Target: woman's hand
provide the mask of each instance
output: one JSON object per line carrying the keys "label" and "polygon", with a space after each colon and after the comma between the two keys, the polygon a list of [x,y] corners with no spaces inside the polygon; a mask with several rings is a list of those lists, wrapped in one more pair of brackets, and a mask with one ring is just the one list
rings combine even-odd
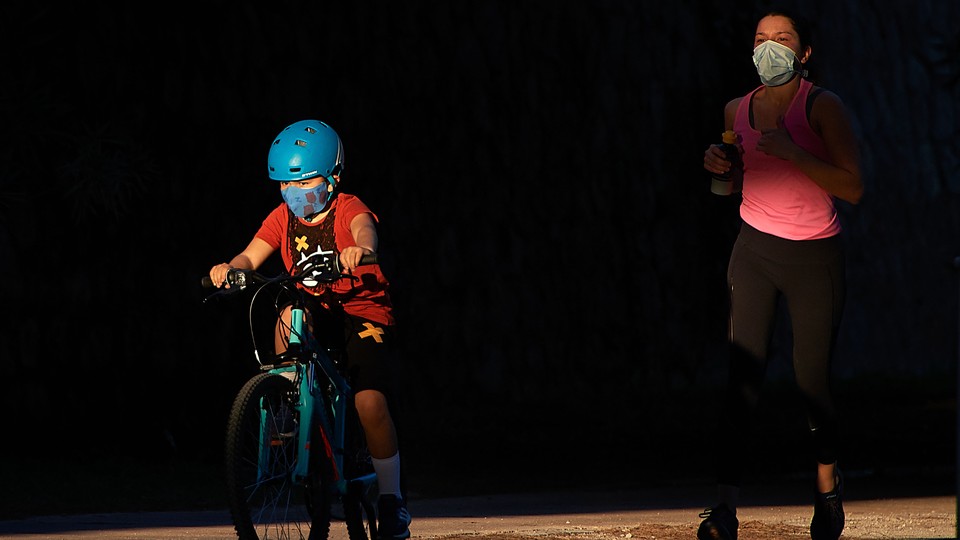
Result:
{"label": "woman's hand", "polygon": [[[718,147],[720,146],[715,144],[708,147],[704,155],[704,168],[708,171],[715,174],[723,174],[730,170],[732,163],[726,159],[726,154]],[[741,154],[743,153],[742,148],[738,142],[737,147]]]}
{"label": "woman's hand", "polygon": [[783,116],[777,118],[777,127],[773,129],[762,130],[762,134],[757,143],[756,148],[760,152],[787,160],[792,160],[798,148],[784,125]]}

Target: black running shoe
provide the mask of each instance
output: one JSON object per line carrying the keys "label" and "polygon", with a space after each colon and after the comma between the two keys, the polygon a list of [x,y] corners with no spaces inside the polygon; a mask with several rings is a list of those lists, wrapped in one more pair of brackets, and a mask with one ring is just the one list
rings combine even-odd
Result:
{"label": "black running shoe", "polygon": [[731,511],[725,504],[721,504],[712,508],[708,508],[698,516],[703,519],[700,525],[697,534],[698,540],[736,540],[738,532],[739,522],[736,516],[735,511]]}
{"label": "black running shoe", "polygon": [[842,503],[843,478],[838,469],[834,489],[827,493],[816,493],[815,499],[814,512],[810,527],[811,540],[837,540],[843,531],[845,522],[845,515]]}
{"label": "black running shoe", "polygon": [[410,533],[409,526],[412,520],[404,501],[396,496],[392,495],[380,495],[378,502],[378,532],[380,540],[403,540],[410,537]]}

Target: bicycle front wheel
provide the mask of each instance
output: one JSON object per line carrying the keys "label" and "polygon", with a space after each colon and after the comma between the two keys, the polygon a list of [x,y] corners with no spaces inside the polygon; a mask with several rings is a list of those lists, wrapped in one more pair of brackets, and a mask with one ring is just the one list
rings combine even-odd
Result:
{"label": "bicycle front wheel", "polygon": [[309,477],[296,482],[293,475],[298,457],[299,435],[299,416],[295,405],[298,399],[296,387],[283,376],[264,373],[256,376],[246,383],[236,397],[230,412],[226,439],[225,460],[228,504],[237,534],[242,539],[298,539],[322,540],[328,537],[330,525],[330,502],[332,498],[330,476],[320,460],[314,460]]}

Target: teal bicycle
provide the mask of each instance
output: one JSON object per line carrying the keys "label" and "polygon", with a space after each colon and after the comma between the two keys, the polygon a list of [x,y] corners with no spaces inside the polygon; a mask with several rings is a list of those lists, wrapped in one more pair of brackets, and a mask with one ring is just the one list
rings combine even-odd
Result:
{"label": "teal bicycle", "polygon": [[[349,540],[376,539],[376,515],[377,483],[353,401],[351,387],[344,375],[342,354],[319,343],[305,323],[304,293],[296,284],[331,283],[341,279],[357,279],[341,273],[335,258],[328,265],[311,267],[298,274],[267,277],[250,270],[230,270],[226,279],[231,288],[220,290],[206,299],[253,289],[250,305],[250,327],[255,356],[261,370],[238,391],[230,411],[225,444],[225,467],[228,505],[238,537],[242,539],[297,539],[323,540],[329,537],[334,504],[340,502]],[[278,316],[288,301],[291,308],[290,324],[285,323],[284,332],[288,337],[287,350],[267,363],[261,361],[254,333],[254,304],[264,291],[274,291],[273,304]],[[370,255],[361,264],[375,263],[375,257]],[[212,287],[209,277],[204,277],[203,286]]]}

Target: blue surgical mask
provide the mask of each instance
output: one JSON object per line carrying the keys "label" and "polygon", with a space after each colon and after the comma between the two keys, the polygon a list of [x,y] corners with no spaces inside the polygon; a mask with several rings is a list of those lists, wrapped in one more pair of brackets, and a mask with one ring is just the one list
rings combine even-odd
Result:
{"label": "blue surgical mask", "polygon": [[329,183],[323,180],[318,186],[311,188],[301,188],[291,185],[280,191],[284,200],[294,215],[304,218],[323,210],[327,204],[330,193],[328,189]]}
{"label": "blue surgical mask", "polygon": [[798,73],[804,78],[807,74],[793,50],[786,46],[769,39],[756,47],[753,54],[753,61],[756,67],[762,83],[766,86],[780,86],[790,81]]}

